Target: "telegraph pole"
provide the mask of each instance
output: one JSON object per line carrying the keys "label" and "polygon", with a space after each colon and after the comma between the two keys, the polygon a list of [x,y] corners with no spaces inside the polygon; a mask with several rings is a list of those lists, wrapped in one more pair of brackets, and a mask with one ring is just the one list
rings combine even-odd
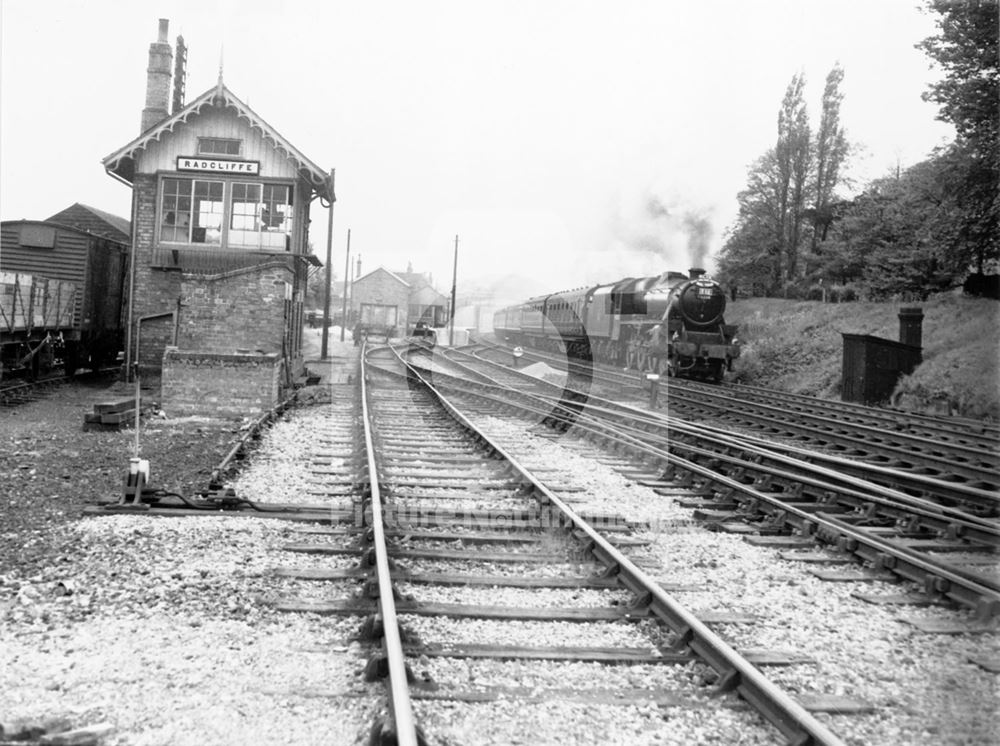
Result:
{"label": "telegraph pole", "polygon": [[344,284],[342,310],[341,339],[342,343],[345,339],[345,329],[347,321],[348,297],[348,284],[350,272],[350,249],[351,231],[349,228],[347,234],[347,239],[344,280]]}
{"label": "telegraph pole", "polygon": [[328,360],[328,345],[330,310],[330,297],[332,290],[332,250],[333,220],[335,196],[334,189],[335,169],[330,171],[329,180],[330,201],[328,215],[328,230],[325,279],[326,278],[322,337],[321,344],[321,360]]}
{"label": "telegraph pole", "polygon": [[458,251],[458,244],[459,238],[456,234],[455,239],[453,269],[453,280],[451,292],[451,314],[449,334],[449,347],[452,347],[454,343],[454,326],[456,310],[457,265]]}

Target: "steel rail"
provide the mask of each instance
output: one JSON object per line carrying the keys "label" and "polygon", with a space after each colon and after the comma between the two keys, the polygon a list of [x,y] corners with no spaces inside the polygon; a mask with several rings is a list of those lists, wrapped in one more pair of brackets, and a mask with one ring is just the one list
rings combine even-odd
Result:
{"label": "steel rail", "polygon": [[[798,428],[801,433],[821,442],[831,443],[847,448],[864,448],[899,461],[918,460],[923,464],[933,464],[940,472],[959,474],[969,479],[986,481],[995,476],[998,454],[986,450],[951,444],[946,449],[957,458],[941,455],[940,445],[923,436],[915,436],[859,423],[828,419],[822,416],[803,412],[790,413],[774,405],[755,402],[756,412],[736,412],[735,416],[763,427],[780,428]],[[689,398],[705,408],[722,409],[719,405],[707,404],[701,399]],[[966,461],[956,460],[960,454]],[[869,437],[858,437],[855,433]]]}
{"label": "steel rail", "polygon": [[[1000,528],[998,521],[905,493],[883,483],[905,484],[929,494],[948,494],[950,498],[986,506],[1000,507],[1000,494],[960,483],[950,482],[930,476],[866,462],[861,462],[845,457],[769,440],[750,434],[734,436],[732,432],[704,424],[693,425],[679,418],[654,414],[627,404],[602,399],[591,395],[590,400],[600,402],[608,411],[621,410],[630,422],[640,422],[685,434],[697,439],[715,442],[725,440],[733,446],[751,451],[756,448],[761,455],[780,461],[785,457],[793,459],[798,466],[816,471],[842,482],[858,487],[877,485],[879,492],[901,502],[979,525],[989,531]],[[846,470],[880,476],[881,481],[846,473]],[[826,463],[828,467],[815,462]]]}
{"label": "steel rail", "polygon": [[[574,424],[582,429],[590,429],[597,437],[625,439],[631,448],[645,455],[704,477],[714,483],[745,494],[749,497],[772,506],[797,520],[798,528],[805,534],[815,533],[819,537],[830,542],[829,536],[841,539],[848,550],[914,582],[926,584],[929,577],[935,579],[930,590],[943,593],[958,602],[974,609],[983,616],[1000,614],[1000,590],[983,584],[984,578],[978,578],[952,566],[933,563],[907,547],[889,543],[862,529],[851,527],[838,520],[829,520],[822,515],[802,510],[766,493],[675,454],[652,446],[633,433],[624,431],[597,420],[599,430],[583,424],[578,413]],[[516,392],[532,400],[537,395]]]}
{"label": "steel rail", "polygon": [[[50,376],[28,381],[22,381],[18,379],[16,383],[10,384],[4,382],[0,378],[0,406],[12,408],[40,399],[51,389],[74,381],[74,376],[63,374],[62,375]],[[101,371],[92,371],[90,375],[100,375]]]}
{"label": "steel rail", "polygon": [[[969,420],[954,422],[899,410],[880,410],[851,403],[831,402],[802,396],[788,395],[793,401],[784,408],[770,404],[781,397],[781,392],[744,396],[740,392],[754,387],[719,387],[683,380],[668,393],[679,406],[693,405],[708,413],[725,410],[725,402],[734,400],[753,404],[767,411],[759,415],[749,412],[741,415],[763,427],[791,429],[787,415],[792,413],[819,425],[802,431],[811,437],[851,448],[868,447],[890,459],[904,462],[918,455],[923,463],[935,462],[940,473],[960,473],[968,480],[990,482],[997,464],[1000,444],[995,427]],[[597,369],[570,359],[567,363],[567,374],[581,367],[601,383],[615,382],[635,385],[635,376],[625,377],[616,370]],[[856,440],[850,434],[851,429],[873,435],[866,440]],[[479,354],[459,351],[488,363],[496,364]],[[489,350],[499,351],[504,348],[481,345]],[[546,361],[546,356],[535,353],[537,358]],[[962,483],[946,482],[951,487]],[[784,417],[766,413],[780,412]],[[930,439],[936,435],[941,442]]]}
{"label": "steel rail", "polygon": [[[704,477],[714,483],[745,494],[753,499],[764,502],[798,519],[798,526],[804,534],[814,534],[827,541],[832,541],[867,560],[919,584],[928,585],[928,578],[934,578],[933,586],[927,588],[929,592],[939,592],[966,606],[975,609],[980,616],[1000,615],[1000,583],[991,583],[989,579],[977,577],[947,564],[932,562],[915,550],[848,524],[829,514],[804,511],[731,478],[671,453],[659,451],[660,456],[668,463]],[[651,455],[658,451],[639,440],[632,446],[644,450]]]}
{"label": "steel rail", "polygon": [[[996,442],[1000,436],[996,425],[962,417],[947,417],[924,414],[891,407],[873,407],[854,402],[821,399],[814,396],[787,393],[743,383],[722,388],[727,394],[744,401],[777,400],[790,404],[794,408],[807,407],[818,408],[835,413],[847,421],[862,419],[869,422],[874,418],[883,422],[912,429],[920,429],[947,437]],[[701,391],[708,387],[696,382],[689,382],[694,390]]]}
{"label": "steel rail", "polygon": [[[779,400],[795,408],[802,407],[819,408],[842,416],[843,421],[852,422],[856,418],[861,418],[870,423],[873,417],[881,421],[913,429],[918,428],[956,438],[966,438],[980,442],[989,441],[989,445],[1000,445],[1000,428],[994,424],[966,418],[936,416],[894,408],[872,407],[852,402],[842,402],[821,399],[812,396],[778,391],[750,384],[728,384],[721,386],[683,379],[678,386],[717,396],[727,396],[744,401],[767,400]],[[635,384],[635,374],[624,377],[619,368],[605,366],[596,369],[606,382]],[[489,350],[510,354],[511,349],[498,343],[480,339],[477,344]],[[525,350],[524,354],[543,360],[552,358],[536,350]],[[567,366],[571,368],[580,364],[569,358]]]}
{"label": "steel rail", "polygon": [[[927,493],[948,494],[953,499],[961,499],[973,503],[1000,506],[1000,495],[961,483],[946,481],[935,477],[867,462],[861,462],[838,455],[805,449],[768,440],[752,435],[740,435],[741,439],[759,444],[771,450],[782,450],[802,455],[806,462],[821,461],[845,469],[876,474],[886,481],[908,484]],[[631,405],[606,399],[596,395],[588,394],[589,402],[598,402],[607,410],[621,410],[627,414],[629,421],[645,421],[652,425],[662,424],[688,433],[699,438],[705,438],[704,432],[732,437],[733,433],[706,425],[689,425],[678,419],[641,409]],[[561,389],[559,385],[529,376],[521,371],[503,370],[530,379],[533,385],[555,389]],[[965,511],[960,511],[963,518],[991,528],[998,524],[980,516],[975,516]],[[896,492],[903,501],[916,505],[923,499]],[[837,478],[847,481],[860,479],[853,476],[832,472]],[[927,502],[924,507],[936,506],[947,512],[949,507]],[[880,490],[893,490],[893,488],[880,484]],[[500,383],[494,380],[494,385],[502,387]],[[867,483],[872,484],[871,480],[864,479]],[[533,395],[523,391],[523,395]]]}
{"label": "steel rail", "polygon": [[[824,539],[832,535],[850,551],[905,578],[926,586],[929,578],[935,579],[927,591],[943,593],[956,601],[974,609],[982,616],[1000,615],[1000,584],[944,563],[933,562],[919,552],[889,539],[884,539],[862,528],[854,527],[829,514],[805,511],[722,474],[672,453],[656,448],[632,433],[613,427],[614,436],[629,440],[631,447],[671,465],[702,476],[716,484],[741,492],[798,519],[800,529],[806,534],[813,533]],[[813,466],[814,470],[836,477],[836,472]],[[719,454],[710,454],[714,457],[721,458]]]}
{"label": "steel rail", "polygon": [[[923,518],[956,528],[959,536],[971,537],[987,545],[1000,545],[1000,522],[988,519],[925,499],[824,466],[770,449],[754,436],[733,436],[730,432],[708,428],[706,433],[687,423],[670,418],[668,429],[683,432],[697,439],[721,444],[774,462],[777,466],[766,470],[759,462],[747,461],[741,457],[670,439],[665,433],[657,433],[654,438],[667,449],[679,449],[702,457],[729,462],[733,467],[766,472],[773,476],[813,487],[819,490],[835,492],[854,500],[876,504],[887,510],[905,511]],[[649,435],[648,431],[627,422],[621,432],[642,436]],[[788,448],[807,457],[813,454],[805,449]],[[642,421],[642,410],[635,410],[635,421]],[[830,456],[835,465],[849,460]],[[642,440],[644,445],[655,445],[647,440]],[[784,471],[777,468],[782,467],[798,471]]]}
{"label": "steel rail", "polygon": [[[834,467],[857,467],[858,463],[843,457],[811,451],[790,445],[778,444],[749,435],[733,436],[730,432],[706,426],[699,432],[697,428],[681,420],[669,418],[669,427],[696,437],[706,439],[710,433],[712,439],[726,442],[735,447],[770,458],[778,462],[807,468],[817,473],[858,488],[870,487],[872,483],[868,480],[838,471]],[[964,522],[1000,536],[1000,521],[986,518],[899,491],[891,487],[879,485],[878,492],[889,497],[894,501],[947,518]],[[912,475],[914,482],[929,490],[936,488],[954,488],[954,484],[923,475]],[[1000,495],[973,488],[965,488],[965,492],[974,497],[1000,502]],[[863,468],[889,477],[900,475],[895,470],[878,465],[863,464]],[[816,464],[811,461],[822,461],[828,463],[829,467]],[[794,454],[811,460],[806,461],[787,454]]]}
{"label": "steel rail", "polygon": [[[619,420],[624,415],[615,409],[625,409],[624,423],[615,426],[627,428],[619,431],[644,437],[649,436],[666,447],[674,447],[706,457],[727,460],[736,466],[759,468],[760,463],[743,461],[740,457],[714,451],[692,444],[671,439],[666,432],[680,432],[699,440],[720,444],[771,460],[780,465],[790,467],[847,485],[858,491],[853,497],[881,502],[888,507],[904,506],[927,516],[955,522],[1000,541],[1000,522],[905,493],[901,491],[795,457],[781,451],[786,451],[810,458],[818,454],[808,450],[767,441],[751,435],[735,435],[731,432],[708,426],[694,425],[673,417],[651,419],[645,411],[610,401],[614,408],[608,409],[588,403],[586,409],[595,412],[599,420],[610,414]],[[836,485],[788,472],[772,472],[776,476],[796,479],[822,489],[837,489]],[[818,453],[822,459],[837,466],[858,465],[853,460]],[[932,478],[924,478],[924,486],[949,485]],[[642,427],[643,424],[662,428],[665,432],[652,432]],[[873,471],[894,474],[892,470],[877,465]],[[993,494],[975,490],[982,497],[997,498]]]}
{"label": "steel rail", "polygon": [[388,666],[389,689],[396,743],[400,746],[418,746],[419,742],[409,689],[405,657],[398,625],[386,540],[384,522],[378,478],[373,431],[373,414],[369,405],[370,390],[367,382],[366,353],[367,341],[361,348],[361,389],[362,413],[372,516],[373,547],[375,551],[377,580],[379,597],[379,608],[383,624],[383,644]]}
{"label": "steel rail", "polygon": [[[847,458],[766,440],[753,435],[735,435],[729,431],[707,425],[694,425],[675,417],[655,415],[627,404],[590,397],[592,401],[601,402],[597,407],[589,402],[586,409],[621,417],[624,409],[626,428],[645,435],[652,435],[662,443],[715,458],[734,458],[687,443],[678,443],[663,432],[654,433],[643,428],[643,424],[670,432],[679,432],[698,440],[724,444],[761,457],[842,483],[858,490],[870,490],[870,495],[859,495],[897,508],[900,504],[928,515],[955,522],[1000,539],[1000,521],[973,514],[966,511],[902,492],[894,488],[836,470],[853,468],[873,472],[898,481],[906,481],[927,491],[957,489],[970,500],[1000,502],[1000,495],[922,475],[915,475],[879,465],[862,464]],[[815,484],[820,487],[831,488],[830,484]],[[825,462],[831,466],[823,466],[815,461]],[[801,478],[798,474],[781,476]],[[738,463],[749,467],[755,464]]]}
{"label": "steel rail", "polygon": [[[796,746],[844,744],[841,740],[788,695],[765,676],[662,588],[657,581],[640,569],[547,487],[501,445],[477,429],[465,415],[415,369],[411,368],[453,418],[464,428],[473,433],[506,461],[524,482],[529,483],[543,505],[555,507],[560,513],[559,524],[568,530],[582,532],[592,553],[608,567],[614,569],[621,583],[641,599],[648,601],[650,611],[662,619],[678,636],[678,641],[688,646],[720,674],[722,684],[719,690],[735,690]],[[402,364],[409,365],[396,354]]]}
{"label": "steel rail", "polygon": [[[965,537],[987,546],[1000,547],[1000,527],[994,522],[983,521],[974,516],[881,486],[874,489],[872,484],[823,467],[807,463],[779,454],[769,454],[763,449],[734,444],[733,447],[778,462],[774,467],[763,467],[759,462],[747,461],[740,457],[719,453],[693,445],[682,445],[681,449],[698,456],[726,462],[735,468],[752,469],[787,481],[809,486],[821,491],[833,493],[859,503],[869,504],[890,512],[894,511],[922,519],[935,530],[951,529],[956,538]],[[798,474],[782,467],[801,470]]]}

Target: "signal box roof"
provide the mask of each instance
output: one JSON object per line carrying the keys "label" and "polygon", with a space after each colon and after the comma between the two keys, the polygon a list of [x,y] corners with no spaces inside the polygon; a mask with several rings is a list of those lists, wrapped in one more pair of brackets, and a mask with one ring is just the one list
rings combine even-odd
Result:
{"label": "signal box roof", "polygon": [[244,120],[251,128],[259,131],[262,137],[294,164],[300,177],[307,182],[315,193],[328,202],[335,201],[334,189],[328,174],[293,146],[262,118],[228,89],[220,80],[216,86],[208,90],[176,113],[166,118],[143,133],[137,138],[104,158],[102,164],[109,173],[132,185],[135,175],[135,160],[138,154],[152,144],[179,127],[187,126],[189,119],[208,108],[232,109],[238,118]]}

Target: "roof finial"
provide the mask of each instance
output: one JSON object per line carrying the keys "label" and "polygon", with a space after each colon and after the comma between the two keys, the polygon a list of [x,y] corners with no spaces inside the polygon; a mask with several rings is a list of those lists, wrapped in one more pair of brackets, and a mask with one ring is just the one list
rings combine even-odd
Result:
{"label": "roof finial", "polygon": [[218,75],[217,87],[220,93],[223,86],[223,79],[224,57],[224,45],[220,44],[219,68]]}

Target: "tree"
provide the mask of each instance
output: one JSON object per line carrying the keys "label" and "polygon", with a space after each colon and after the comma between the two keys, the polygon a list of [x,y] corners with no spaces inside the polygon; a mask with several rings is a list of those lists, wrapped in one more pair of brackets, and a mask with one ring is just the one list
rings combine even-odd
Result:
{"label": "tree", "polygon": [[815,179],[813,208],[809,215],[813,226],[811,252],[816,255],[819,242],[826,239],[829,228],[834,218],[833,203],[835,189],[839,182],[841,167],[847,156],[849,149],[844,130],[840,123],[840,107],[843,97],[840,86],[845,73],[838,63],[828,74],[822,100],[822,113],[815,143]]}
{"label": "tree", "polygon": [[861,219],[858,200],[841,200],[835,199],[823,208],[823,223],[820,230],[822,237],[816,251],[810,251],[804,258],[808,264],[807,279],[817,284],[830,283],[844,285],[855,282],[862,277],[865,264],[865,257],[856,238],[865,232]]}
{"label": "tree", "polygon": [[781,232],[779,209],[781,182],[775,151],[771,149],[756,161],[749,170],[747,188],[738,194],[739,212],[736,222],[731,228],[719,260],[718,276],[723,282],[752,287],[754,292],[774,292],[780,286],[782,259],[780,237]]}
{"label": "tree", "polygon": [[774,268],[776,285],[782,285],[796,275],[800,240],[810,162],[810,134],[808,117],[803,94],[805,82],[804,75],[800,73],[793,77],[786,91],[778,117],[778,139],[774,150],[778,177],[778,222],[779,260]]}
{"label": "tree", "polygon": [[917,45],[943,68],[945,77],[930,86],[923,98],[940,106],[939,119],[952,123],[956,129],[956,143],[945,156],[948,167],[943,175],[951,186],[957,223],[950,249],[959,260],[977,264],[981,273],[987,260],[996,259],[1000,253],[1000,199],[997,188],[1000,175],[1000,65],[998,58],[998,39],[1000,23],[1000,7],[996,0],[930,0],[927,10],[938,14],[939,35],[925,40]]}
{"label": "tree", "polygon": [[954,229],[954,218],[950,207],[947,182],[941,175],[949,166],[943,157],[935,156],[897,175],[877,179],[847,206],[842,217],[837,221],[820,259],[824,276],[841,281],[860,281],[871,298],[884,298],[902,294],[912,298],[923,298],[952,284],[955,272],[946,249]]}

